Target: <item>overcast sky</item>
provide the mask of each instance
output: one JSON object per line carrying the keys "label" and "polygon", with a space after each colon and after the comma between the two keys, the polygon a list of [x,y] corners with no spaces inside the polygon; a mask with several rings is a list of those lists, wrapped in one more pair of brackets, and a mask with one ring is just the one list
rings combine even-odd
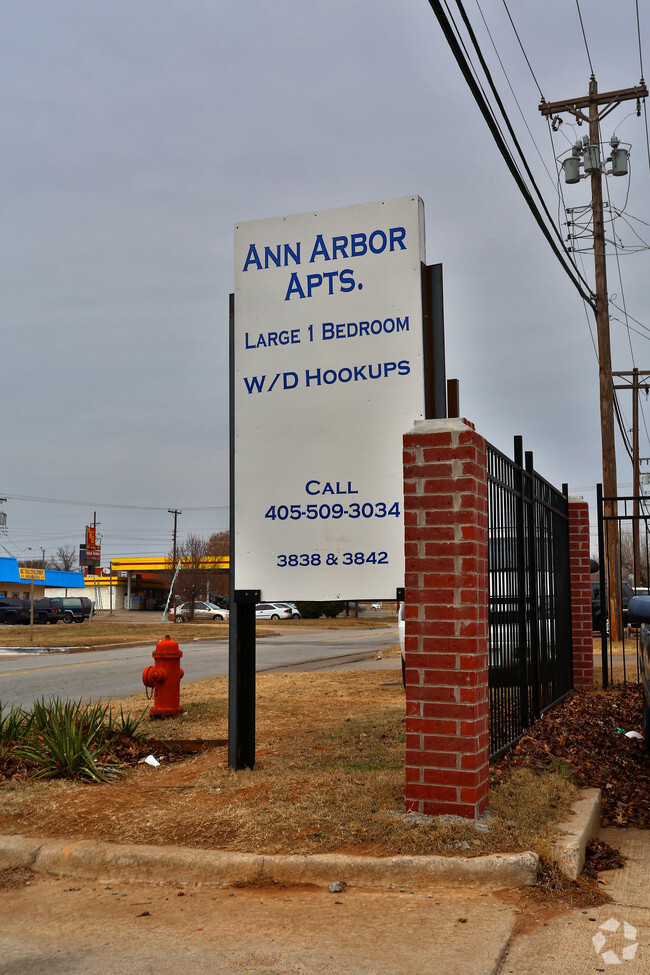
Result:
{"label": "overcast sky", "polygon": [[[0,81],[4,99],[0,138],[0,313],[2,324],[2,456],[0,496],[8,496],[5,551],[28,558],[80,541],[96,510],[103,539],[104,564],[118,555],[166,554],[171,547],[172,508],[182,509],[178,530],[207,534],[228,527],[228,295],[233,289],[233,226],[237,222],[418,194],[426,207],[427,262],[444,265],[447,376],[460,379],[461,411],[492,442],[511,456],[513,435],[521,434],[542,476],[590,499],[601,476],[598,377],[592,317],[540,232],[494,144],[426,0],[46,0],[0,0]],[[601,91],[632,87],[641,77],[634,0],[582,2],[586,46],[575,2],[509,4],[528,65],[500,0],[468,0],[466,8],[550,211],[566,220],[558,198],[555,159],[587,132],[566,122],[552,139],[538,109],[540,91],[551,101],[587,94],[591,63]],[[631,179],[607,180],[606,196],[618,210],[619,258],[609,249],[609,295],[642,325],[612,321],[613,369],[650,368],[647,337],[648,252],[633,247],[650,238],[650,168],[645,118],[627,101],[603,122],[602,136],[631,144]],[[563,188],[565,206],[585,206],[589,199],[588,181]],[[629,491],[632,465],[618,442],[619,483]],[[507,76],[506,80],[479,13],[483,13]],[[593,254],[584,252],[584,274],[592,281]],[[641,37],[648,37],[650,13],[642,9]],[[620,398],[631,427],[631,393]],[[290,457],[292,448],[278,433],[278,450]],[[17,498],[55,499],[84,505],[37,502]],[[650,455],[643,424],[640,455]]]}

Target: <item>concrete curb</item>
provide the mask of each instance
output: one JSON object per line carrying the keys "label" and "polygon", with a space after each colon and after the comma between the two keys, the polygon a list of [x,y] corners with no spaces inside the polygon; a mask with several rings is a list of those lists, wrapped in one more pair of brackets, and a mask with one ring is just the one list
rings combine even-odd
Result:
{"label": "concrete curb", "polygon": [[111,882],[169,883],[181,886],[202,884],[216,886],[263,885],[275,883],[286,885],[327,885],[338,880],[349,886],[377,888],[394,886],[429,887],[441,882],[483,885],[498,889],[533,885],[537,882],[538,858],[535,853],[497,854],[473,858],[432,856],[396,857],[383,858],[339,855],[289,856],[235,853],[166,846],[118,845],[93,841],[40,840],[18,835],[0,836],[0,868],[25,867],[52,876]]}
{"label": "concrete curb", "polygon": [[[539,862],[536,853],[497,854],[475,857],[414,856],[372,857],[337,855],[263,855],[168,846],[120,845],[87,840],[42,840],[19,835],[0,835],[0,868],[27,867],[47,875],[92,880],[150,883],[164,882],[182,886],[203,884],[220,887],[269,884],[326,886],[337,880],[351,886],[371,888],[406,887],[429,887],[437,883],[478,884],[496,889],[536,885]],[[574,818],[558,827],[564,834],[555,845],[555,858],[561,871],[571,880],[577,879],[583,869],[587,842],[600,831],[601,793],[599,789],[585,789],[573,807]]]}
{"label": "concrete curb", "polygon": [[597,835],[600,827],[601,819],[601,789],[585,789],[580,792],[582,796],[573,806],[574,817],[567,822],[558,825],[558,829],[565,834],[555,845],[554,851],[557,864],[566,877],[575,881],[580,875],[584,866],[586,847],[590,839]]}

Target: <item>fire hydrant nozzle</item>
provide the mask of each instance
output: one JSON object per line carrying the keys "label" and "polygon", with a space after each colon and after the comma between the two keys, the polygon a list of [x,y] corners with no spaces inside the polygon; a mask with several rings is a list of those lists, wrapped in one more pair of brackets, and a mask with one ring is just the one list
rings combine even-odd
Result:
{"label": "fire hydrant nozzle", "polygon": [[153,688],[154,705],[150,710],[151,718],[175,716],[182,713],[183,709],[180,705],[180,682],[184,673],[180,665],[180,659],[182,655],[177,642],[166,636],[164,640],[159,641],[153,654],[156,665],[146,667],[141,678],[146,688]]}

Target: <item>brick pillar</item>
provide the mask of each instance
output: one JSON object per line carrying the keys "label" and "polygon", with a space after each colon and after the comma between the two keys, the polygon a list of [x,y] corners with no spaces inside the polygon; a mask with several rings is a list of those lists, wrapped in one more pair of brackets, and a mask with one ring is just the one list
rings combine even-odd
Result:
{"label": "brick pillar", "polygon": [[488,629],[488,561],[487,482],[485,441],[468,421],[457,419],[419,421],[404,437],[405,547],[406,764],[406,809],[430,815],[453,813],[469,818],[477,817],[487,806],[489,766]]}
{"label": "brick pillar", "polygon": [[573,667],[573,679],[575,688],[591,688],[593,684],[593,645],[591,599],[590,546],[589,513],[588,504],[580,497],[569,497],[569,533]]}

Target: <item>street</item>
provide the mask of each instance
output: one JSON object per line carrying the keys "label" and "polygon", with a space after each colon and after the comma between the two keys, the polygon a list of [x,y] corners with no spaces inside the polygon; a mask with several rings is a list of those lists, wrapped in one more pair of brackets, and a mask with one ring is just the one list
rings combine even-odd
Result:
{"label": "street", "polygon": [[[90,701],[116,699],[143,692],[142,670],[152,662],[152,652],[155,646],[154,642],[136,646],[83,653],[55,653],[0,655],[0,702],[5,706],[29,707],[38,698],[60,697]],[[398,638],[396,625],[380,629],[349,629],[328,630],[326,626],[318,630],[282,630],[275,635],[257,636],[257,672],[291,670],[360,669],[380,651],[396,643]],[[228,674],[228,640],[224,639],[185,643],[178,641],[183,654],[182,665],[185,674],[182,684]],[[388,658],[388,664],[399,666],[399,657]]]}

